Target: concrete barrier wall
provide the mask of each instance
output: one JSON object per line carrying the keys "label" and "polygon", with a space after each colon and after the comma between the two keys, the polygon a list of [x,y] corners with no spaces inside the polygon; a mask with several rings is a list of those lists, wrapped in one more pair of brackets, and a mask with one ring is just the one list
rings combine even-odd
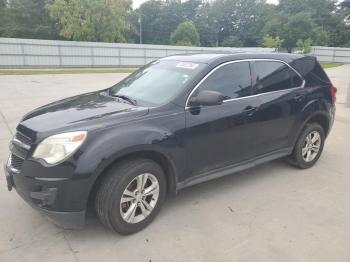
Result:
{"label": "concrete barrier wall", "polygon": [[22,68],[45,67],[129,67],[140,66],[162,57],[170,55],[189,53],[208,52],[216,50],[238,52],[246,51],[251,52],[273,52],[275,49],[265,48],[218,48],[190,47],[159,45],[124,44],[116,43],[83,42],[71,41],[41,40],[32,39],[0,38],[0,68]]}

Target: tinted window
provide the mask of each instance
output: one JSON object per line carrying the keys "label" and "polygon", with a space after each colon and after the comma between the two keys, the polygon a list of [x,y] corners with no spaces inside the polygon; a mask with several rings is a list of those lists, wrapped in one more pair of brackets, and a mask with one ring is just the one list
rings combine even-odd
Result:
{"label": "tinted window", "polygon": [[297,87],[298,87],[302,86],[303,82],[303,81],[297,73],[293,70],[289,68],[290,75],[292,80],[292,88]]}
{"label": "tinted window", "polygon": [[293,67],[295,68],[302,74],[306,81],[306,86],[330,86],[330,81],[328,77],[322,68],[314,57],[303,57],[293,62]]}
{"label": "tinted window", "polygon": [[283,63],[279,62],[269,61],[255,61],[256,79],[256,83],[254,87],[255,93],[263,93],[275,91],[283,90],[295,87],[298,87],[302,85],[302,79],[289,67]]}
{"label": "tinted window", "polygon": [[247,96],[251,94],[251,78],[250,67],[248,62],[240,62],[238,63],[232,63],[221,67],[215,71],[201,84],[196,93],[203,90],[208,90],[221,92],[224,96],[226,100],[229,99]]}

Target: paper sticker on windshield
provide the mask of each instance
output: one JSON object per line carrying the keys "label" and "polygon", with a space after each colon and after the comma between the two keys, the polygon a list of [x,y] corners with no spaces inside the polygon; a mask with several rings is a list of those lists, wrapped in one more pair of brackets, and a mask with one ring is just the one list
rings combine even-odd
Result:
{"label": "paper sticker on windshield", "polygon": [[193,63],[189,62],[180,62],[176,64],[176,67],[179,68],[192,69],[192,70],[198,67],[198,64]]}

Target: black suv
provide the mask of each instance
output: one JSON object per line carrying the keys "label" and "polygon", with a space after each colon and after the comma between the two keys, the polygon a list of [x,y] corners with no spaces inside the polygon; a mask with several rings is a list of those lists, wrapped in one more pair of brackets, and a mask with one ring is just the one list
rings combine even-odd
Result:
{"label": "black suv", "polygon": [[68,98],[39,108],[24,116],[18,126],[10,146],[11,154],[5,168],[5,172],[9,190],[15,188],[19,195],[32,206],[43,212],[63,227],[72,228],[80,227],[84,224],[87,205],[90,200],[94,201],[97,215],[103,224],[124,235],[141,230],[154,219],[168,193],[205,181],[234,173],[277,158],[286,157],[291,164],[300,168],[308,168],[314,165],[320,156],[327,136],[334,121],[336,89],[314,57],[276,53],[264,54],[199,54],[172,56],[157,60],[138,70],[111,88]]}

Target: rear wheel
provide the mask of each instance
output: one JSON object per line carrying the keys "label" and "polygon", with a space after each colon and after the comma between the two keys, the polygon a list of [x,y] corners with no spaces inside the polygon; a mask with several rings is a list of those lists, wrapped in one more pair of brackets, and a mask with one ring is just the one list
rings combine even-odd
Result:
{"label": "rear wheel", "polygon": [[292,154],[288,158],[289,163],[302,169],[310,168],[316,163],[320,156],[322,152],[324,144],[325,137],[323,128],[319,124],[315,123],[311,123],[306,125],[306,126],[299,136]]}
{"label": "rear wheel", "polygon": [[154,218],[157,214],[164,200],[166,192],[166,185],[163,170],[158,164],[151,160],[138,158],[124,161],[118,164],[110,170],[102,182],[95,198],[95,204],[98,217],[103,224],[116,231],[122,234],[130,234],[139,231],[148,225]]}

